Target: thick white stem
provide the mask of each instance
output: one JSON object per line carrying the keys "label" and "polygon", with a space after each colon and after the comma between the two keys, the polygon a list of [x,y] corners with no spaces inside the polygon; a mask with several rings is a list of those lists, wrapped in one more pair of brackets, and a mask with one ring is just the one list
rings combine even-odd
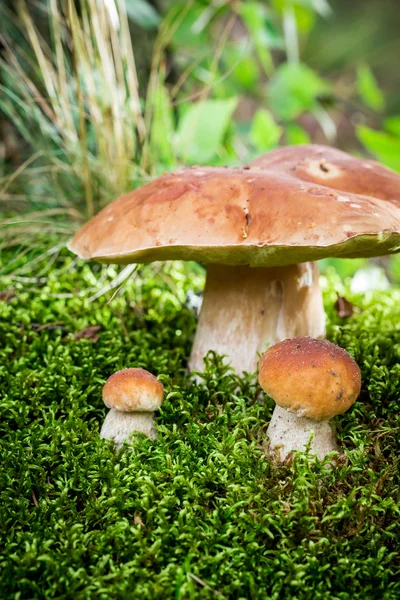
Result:
{"label": "thick white stem", "polygon": [[157,432],[154,425],[154,412],[121,412],[111,408],[106,417],[100,432],[100,437],[113,440],[118,450],[121,447],[125,440],[130,439],[132,432],[140,432],[155,440],[157,436]]}
{"label": "thick white stem", "polygon": [[270,448],[277,458],[278,462],[282,462],[292,450],[299,450],[304,451],[308,445],[312,436],[313,438],[309,447],[309,452],[322,459],[329,453],[339,449],[336,433],[334,425],[327,421],[314,421],[303,417],[299,417],[295,414],[283,408],[276,406],[273,413],[271,421],[267,430],[267,434],[270,440]]}
{"label": "thick white stem", "polygon": [[306,335],[316,338],[325,338],[325,316],[319,282],[319,271],[316,263],[301,263],[296,265],[268,268],[234,267],[221,265],[208,265],[207,277],[200,317],[189,363],[190,370],[204,370],[203,360],[208,351],[213,350],[220,354],[224,354],[236,372],[255,372],[259,354],[265,351],[267,347],[287,338]]}

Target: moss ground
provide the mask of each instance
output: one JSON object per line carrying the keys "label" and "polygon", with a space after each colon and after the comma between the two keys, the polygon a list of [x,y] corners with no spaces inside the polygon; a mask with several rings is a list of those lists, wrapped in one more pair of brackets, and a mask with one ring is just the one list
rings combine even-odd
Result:
{"label": "moss ground", "polygon": [[[0,499],[0,598],[31,599],[207,598],[340,599],[400,599],[400,504],[399,483],[400,381],[400,291],[392,291],[352,300],[362,309],[344,322],[333,311],[335,281],[331,281],[325,292],[329,339],[348,349],[362,368],[363,388],[359,402],[336,422],[343,451],[331,470],[300,453],[282,467],[273,467],[266,453],[265,433],[273,407],[271,399],[261,403],[254,377],[237,378],[211,355],[200,385],[185,375],[185,366],[197,318],[185,304],[186,292],[201,279],[189,266],[173,265],[160,272],[150,266],[140,270],[110,303],[111,293],[89,303],[89,297],[114,275],[114,269],[71,262],[67,252],[61,252],[45,275],[47,257],[37,259],[38,277],[33,279],[23,274],[24,260],[34,260],[29,254],[13,263],[21,275],[7,275],[12,255],[3,255],[0,295]],[[101,386],[113,371],[128,366],[141,366],[160,376],[166,387],[166,400],[157,417],[159,440],[137,439],[129,449],[116,454],[111,444],[99,438],[99,429],[107,412],[101,400]],[[89,326],[100,326],[97,339]]]}

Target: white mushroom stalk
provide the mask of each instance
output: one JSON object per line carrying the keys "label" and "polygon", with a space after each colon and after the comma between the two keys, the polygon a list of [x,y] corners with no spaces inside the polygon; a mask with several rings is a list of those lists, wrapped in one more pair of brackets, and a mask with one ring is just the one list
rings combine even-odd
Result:
{"label": "white mushroom stalk", "polygon": [[237,373],[256,371],[258,358],[269,346],[287,338],[299,336],[325,338],[325,315],[319,281],[319,272],[317,263],[301,263],[284,267],[256,268],[241,266],[236,267],[210,264],[207,269],[207,278],[198,326],[189,363],[190,370],[203,370],[204,366],[203,359],[210,350],[226,356],[228,361]]}
{"label": "white mushroom stalk", "polygon": [[293,450],[302,451],[308,449],[311,454],[315,455],[321,460],[330,452],[339,450],[339,445],[337,439],[335,426],[327,420],[317,421],[307,418],[301,417],[277,405],[274,410],[267,432],[269,439],[271,450],[278,462],[282,462]]}
{"label": "white mushroom stalk", "polygon": [[360,369],[352,357],[343,349],[327,341],[316,340],[309,337],[298,337],[281,342],[270,348],[262,357],[259,364],[259,382],[264,391],[275,400],[276,404],[267,432],[269,439],[271,453],[278,462],[284,461],[291,451],[298,450],[303,451],[307,449],[321,460],[330,452],[339,450],[335,426],[328,420],[348,410],[360,393],[361,381]]}
{"label": "white mushroom stalk", "polygon": [[121,448],[124,442],[129,440],[133,433],[142,433],[153,439],[157,438],[157,433],[154,423],[154,411],[160,407],[163,400],[164,388],[154,375],[142,369],[132,368],[116,372],[108,379],[103,389],[103,401],[110,409],[102,426],[100,437],[113,440],[117,449]]}
{"label": "white mushroom stalk", "polygon": [[111,408],[107,415],[100,432],[100,437],[113,440],[117,449],[120,449],[125,441],[130,439],[134,432],[144,434],[152,439],[157,439],[157,432],[154,423],[154,412],[122,412]]}

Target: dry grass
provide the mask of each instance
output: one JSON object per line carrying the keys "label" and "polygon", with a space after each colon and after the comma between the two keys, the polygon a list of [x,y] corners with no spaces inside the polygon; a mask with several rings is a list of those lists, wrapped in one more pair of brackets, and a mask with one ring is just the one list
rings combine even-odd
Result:
{"label": "dry grass", "polygon": [[[26,0],[19,0],[17,4],[17,16],[3,7],[0,15],[9,26],[4,30],[23,36],[23,43],[13,43],[12,35],[3,39],[5,53],[0,65],[2,77],[0,106],[33,151],[31,158],[12,177],[0,180],[0,192],[3,202],[9,205],[14,200],[11,183],[22,176],[30,182],[29,197],[34,187],[44,206],[77,208],[83,218],[90,217],[105,201],[122,193],[147,177],[153,165],[147,153],[144,162],[142,148],[149,148],[152,124],[152,102],[143,99],[147,96],[155,97],[159,86],[164,86],[160,64],[163,58],[163,51],[170,38],[169,27],[173,32],[173,23],[164,23],[156,47],[148,91],[139,89],[135,60],[124,0],[85,0],[81,2],[79,16],[74,1],[49,0],[45,3],[35,3],[34,7],[45,12],[50,32],[51,43],[50,47],[38,31]],[[22,203],[24,194],[19,191],[18,200]],[[141,107],[147,106],[145,115]]]}
{"label": "dry grass", "polygon": [[[3,214],[0,249],[21,244],[29,237],[33,246],[47,235],[57,234],[63,242],[70,237],[79,224],[97,212],[105,203],[149,179],[155,164],[161,162],[154,144],[152,131],[154,123],[159,127],[162,107],[158,106],[160,98],[169,101],[165,85],[164,51],[182,17],[174,10],[161,27],[154,51],[148,90],[139,89],[135,60],[125,3],[125,0],[81,0],[79,15],[74,0],[47,0],[32,2],[18,0],[14,12],[0,6],[0,18],[5,24],[2,40],[4,52],[0,62],[0,107],[30,148],[32,154],[13,174],[0,176],[0,210]],[[39,10],[47,22],[50,42],[46,42],[37,27],[33,12]]]}

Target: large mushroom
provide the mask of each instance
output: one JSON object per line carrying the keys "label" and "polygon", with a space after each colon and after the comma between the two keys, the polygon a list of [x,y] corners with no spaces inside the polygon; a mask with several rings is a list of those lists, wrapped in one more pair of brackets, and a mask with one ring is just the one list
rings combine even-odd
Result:
{"label": "large mushroom", "polygon": [[356,400],[360,392],[361,384],[361,374],[357,363],[345,350],[326,340],[316,340],[309,337],[299,337],[282,341],[269,348],[260,358],[258,380],[264,391],[275,400],[276,404],[267,432],[270,442],[270,448],[279,460],[283,461],[292,450],[305,450],[309,444],[311,453],[316,455],[321,459],[331,452],[339,449],[334,425],[328,420],[347,411]]}
{"label": "large mushroom", "polygon": [[236,372],[255,371],[258,357],[268,346],[288,337],[302,336],[325,337],[325,319],[316,260],[327,257],[371,257],[397,252],[400,248],[400,176],[375,162],[356,158],[333,148],[309,145],[283,148],[273,151],[241,168],[198,167],[184,168],[165,175],[111,203],[81,228],[70,243],[69,248],[82,258],[108,263],[141,263],[171,259],[194,260],[207,265],[207,276],[203,303],[189,364],[191,369],[202,370],[204,357],[210,349],[227,356]]}

